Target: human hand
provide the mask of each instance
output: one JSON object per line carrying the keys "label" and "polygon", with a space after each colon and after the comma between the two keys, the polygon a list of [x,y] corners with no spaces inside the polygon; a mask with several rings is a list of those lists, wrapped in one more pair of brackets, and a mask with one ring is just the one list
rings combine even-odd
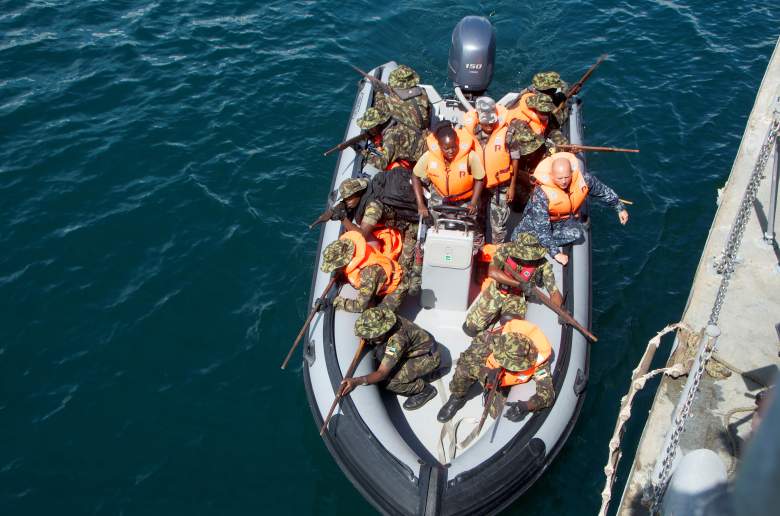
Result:
{"label": "human hand", "polygon": [[509,188],[506,193],[506,204],[509,205],[513,203],[515,195],[515,189],[511,188]]}
{"label": "human hand", "polygon": [[341,396],[345,396],[354,390],[357,386],[362,384],[362,382],[355,378],[349,377],[351,378],[346,378],[342,380],[339,393]]}
{"label": "human hand", "polygon": [[622,209],[618,214],[618,217],[621,224],[621,225],[625,225],[628,221],[629,219],[629,215],[626,209]]}
{"label": "human hand", "polygon": [[472,203],[469,203],[466,208],[468,215],[475,215],[477,212],[477,206]]}
{"label": "human hand", "polygon": [[554,256],[554,259],[564,266],[567,265],[568,261],[568,256],[563,253],[559,253]]}
{"label": "human hand", "polygon": [[332,221],[340,221],[347,216],[345,204],[342,202],[340,202],[333,206],[330,219]]}
{"label": "human hand", "polygon": [[519,401],[515,402],[510,402],[506,404],[509,408],[506,412],[505,417],[513,422],[519,422],[523,420],[527,415],[530,411],[528,407],[528,403],[523,401]]}
{"label": "human hand", "polygon": [[427,207],[425,206],[418,206],[418,215],[421,216],[424,220],[430,218],[430,213]]}

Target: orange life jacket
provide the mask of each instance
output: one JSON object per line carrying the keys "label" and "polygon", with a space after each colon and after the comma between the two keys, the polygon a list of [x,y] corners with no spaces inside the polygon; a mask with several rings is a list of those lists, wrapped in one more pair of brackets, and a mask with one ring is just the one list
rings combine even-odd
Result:
{"label": "orange life jacket", "polygon": [[[589,189],[583,175],[580,170],[580,164],[575,155],[567,152],[559,152],[542,160],[536,168],[532,177],[537,181],[548,198],[549,204],[550,221],[554,222],[567,219],[573,216],[578,217],[578,211],[587,196]],[[568,188],[565,192],[554,183],[551,170],[553,161],[559,158],[565,158],[569,160],[572,170],[572,179]]]}
{"label": "orange life jacket", "polygon": [[543,135],[547,129],[548,121],[548,115],[538,113],[527,106],[527,99],[536,94],[529,92],[521,95],[520,99],[515,107],[507,111],[505,116],[507,124],[516,118],[524,121],[528,124],[535,134],[539,135]]}
{"label": "orange life jacket", "polygon": [[473,139],[464,128],[456,130],[459,144],[458,151],[454,159],[448,164],[445,160],[436,138],[433,134],[429,134],[426,139],[429,155],[426,174],[440,195],[452,201],[468,200],[472,194],[474,180],[469,169],[468,162],[469,154],[474,146]]}
{"label": "orange life jacket", "polygon": [[381,253],[392,260],[397,260],[400,255],[402,250],[403,240],[400,232],[398,229],[386,227],[378,227],[371,232],[377,240],[381,243]]}
{"label": "orange life jacket", "polygon": [[[549,361],[552,355],[552,347],[549,341],[540,328],[536,325],[524,319],[514,319],[503,325],[502,334],[511,333],[519,333],[531,339],[537,351],[536,363],[529,368],[523,371],[513,371],[505,370],[501,378],[501,387],[507,387],[528,382],[539,368]],[[493,369],[502,368],[491,352],[486,361],[486,367]]]}
{"label": "orange life jacket", "polygon": [[[511,160],[506,140],[508,125],[506,121],[506,108],[497,104],[498,118],[497,125],[489,136],[486,143],[483,147],[475,136],[474,145],[485,172],[485,187],[490,188],[509,182],[511,178]],[[464,115],[464,127],[473,135],[478,127],[478,116],[476,112],[472,111]]]}
{"label": "orange life jacket", "polygon": [[359,231],[348,231],[340,236],[340,240],[347,240],[352,241],[355,247],[355,252],[352,259],[347,265],[345,269],[345,273],[350,284],[356,289],[360,289],[360,273],[365,267],[373,265],[380,265],[385,273],[385,281],[378,291],[378,295],[386,295],[391,293],[396,290],[402,279],[402,270],[398,262],[389,258],[376,250],[370,245],[368,245],[365,239]]}

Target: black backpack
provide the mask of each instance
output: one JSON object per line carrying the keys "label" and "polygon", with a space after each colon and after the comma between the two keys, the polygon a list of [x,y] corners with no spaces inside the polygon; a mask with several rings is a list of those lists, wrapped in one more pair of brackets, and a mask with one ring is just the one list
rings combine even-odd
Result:
{"label": "black backpack", "polygon": [[411,183],[412,171],[401,167],[397,167],[387,171],[377,173],[370,182],[357,208],[355,219],[359,224],[362,219],[368,202],[375,199],[394,210],[397,220],[408,222],[417,222],[419,218],[415,195]]}

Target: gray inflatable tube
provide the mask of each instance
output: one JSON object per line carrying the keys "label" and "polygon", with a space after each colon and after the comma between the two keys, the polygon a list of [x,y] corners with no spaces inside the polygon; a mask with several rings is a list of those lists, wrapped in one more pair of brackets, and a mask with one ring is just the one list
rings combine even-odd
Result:
{"label": "gray inflatable tube", "polygon": [[[554,347],[552,365],[556,397],[554,405],[515,424],[503,417],[488,419],[479,435],[475,435],[483,403],[477,388],[453,420],[443,425],[436,420],[436,414],[449,395],[448,385],[458,356],[471,342],[461,329],[466,309],[451,306],[448,281],[428,289],[429,301],[423,309],[419,298],[407,298],[400,312],[430,332],[442,349],[442,371],[433,382],[439,395],[416,412],[402,409],[404,399],[375,386],[358,387],[337,409],[323,438],[326,446],[350,481],[377,510],[385,514],[428,515],[492,514],[498,512],[520,496],[545,471],[567,439],[580,411],[588,376],[589,346],[580,333],[558,324],[557,316],[542,305],[530,303],[527,318],[542,329]],[[304,342],[303,373],[307,395],[317,429],[321,426],[359,342],[352,329],[357,315],[329,309],[315,315]],[[565,269],[554,263],[559,288],[566,296],[566,307],[583,325],[591,326],[591,258],[590,225],[586,218],[586,238],[567,249],[571,261]],[[329,275],[319,271],[322,248],[343,232],[340,222],[328,222],[322,226],[311,292],[311,305],[329,282]],[[458,101],[442,99],[432,86],[425,86],[432,105],[432,119],[459,121],[464,111]],[[332,181],[332,192],[342,180],[360,174],[362,162],[351,148],[341,152]],[[360,83],[345,137],[349,138],[361,132],[354,122],[372,104],[373,94],[370,83]],[[582,144],[581,106],[575,102],[566,129],[572,143]],[[535,391],[534,381],[512,387],[508,400],[527,400]],[[377,367],[372,353],[364,355],[355,375],[367,374]],[[377,77],[385,80],[396,64],[390,62],[371,71]],[[340,295],[352,296],[356,293],[347,284]],[[470,285],[469,301],[478,294],[478,286]],[[518,93],[506,95],[500,102],[508,104]]]}

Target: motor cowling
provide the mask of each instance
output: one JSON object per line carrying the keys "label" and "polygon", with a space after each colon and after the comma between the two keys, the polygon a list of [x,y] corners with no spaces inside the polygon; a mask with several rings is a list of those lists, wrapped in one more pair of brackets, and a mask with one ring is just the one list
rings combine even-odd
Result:
{"label": "motor cowling", "polygon": [[494,28],[487,18],[478,16],[466,16],[457,24],[453,30],[448,62],[448,77],[455,87],[460,87],[464,93],[475,95],[482,93],[487,89],[492,79],[495,60],[495,32]]}

